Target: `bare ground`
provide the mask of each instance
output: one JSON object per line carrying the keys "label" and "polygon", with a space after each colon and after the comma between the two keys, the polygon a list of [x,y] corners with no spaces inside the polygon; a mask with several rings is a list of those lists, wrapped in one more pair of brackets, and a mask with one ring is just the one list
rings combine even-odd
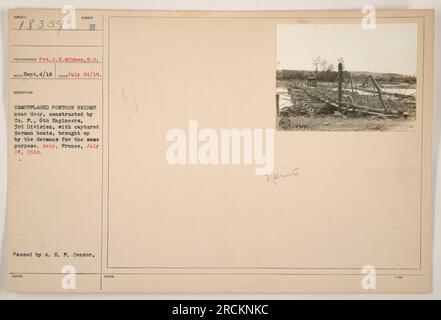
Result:
{"label": "bare ground", "polygon": [[[302,116],[294,116],[288,117],[291,124],[288,128],[284,129],[277,125],[278,130],[287,131],[413,131],[415,126],[415,119],[408,119],[408,120],[389,118],[366,117],[360,118],[346,118],[323,115],[314,117]],[[283,118],[278,116],[277,123]]]}

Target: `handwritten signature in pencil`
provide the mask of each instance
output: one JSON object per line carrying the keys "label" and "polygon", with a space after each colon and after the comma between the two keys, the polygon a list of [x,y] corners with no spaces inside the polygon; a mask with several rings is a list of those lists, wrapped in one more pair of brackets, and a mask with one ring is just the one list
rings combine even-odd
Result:
{"label": "handwritten signature in pencil", "polygon": [[300,169],[300,167],[296,167],[298,168],[289,169],[289,170],[285,168],[284,170],[285,171],[281,173],[279,172],[273,171],[273,173],[265,175],[265,178],[267,182],[272,182],[276,187],[278,184],[280,179],[291,177],[299,175]]}

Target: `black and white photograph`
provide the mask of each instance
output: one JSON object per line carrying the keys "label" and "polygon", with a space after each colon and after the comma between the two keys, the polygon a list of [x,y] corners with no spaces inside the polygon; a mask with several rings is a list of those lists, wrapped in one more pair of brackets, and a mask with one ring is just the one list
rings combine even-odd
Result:
{"label": "black and white photograph", "polygon": [[414,131],[416,119],[417,83],[417,25],[412,23],[402,24],[377,24],[375,28],[367,29],[361,24],[278,24],[277,29],[277,66],[276,77],[277,81],[276,98],[277,129],[285,131]]}

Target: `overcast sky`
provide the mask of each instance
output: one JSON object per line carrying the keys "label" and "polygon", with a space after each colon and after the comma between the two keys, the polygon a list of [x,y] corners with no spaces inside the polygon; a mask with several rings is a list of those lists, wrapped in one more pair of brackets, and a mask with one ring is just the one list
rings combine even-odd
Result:
{"label": "overcast sky", "polygon": [[316,57],[320,56],[336,66],[340,57],[344,57],[345,67],[348,71],[364,71],[415,75],[417,63],[417,24],[411,23],[407,24],[378,24],[377,29],[364,30],[360,24],[282,24],[277,27],[277,69],[313,70],[312,60]]}

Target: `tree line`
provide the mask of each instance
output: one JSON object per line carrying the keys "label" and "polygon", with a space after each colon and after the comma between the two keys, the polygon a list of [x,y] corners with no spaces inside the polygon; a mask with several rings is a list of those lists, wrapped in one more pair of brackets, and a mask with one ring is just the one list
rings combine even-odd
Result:
{"label": "tree line", "polygon": [[[338,72],[334,64],[330,63],[325,59],[321,57],[317,57],[312,60],[312,70],[286,70],[288,69],[277,70],[276,77],[279,80],[304,80],[310,77],[316,77],[318,81],[329,82],[334,82],[337,78]],[[373,75],[378,82],[402,82],[410,84],[416,84],[416,76],[403,75],[392,73],[378,74],[379,73]],[[367,72],[352,72],[352,77],[354,81],[363,81],[371,73]],[[344,60],[340,58],[338,62],[343,64],[343,79],[349,79],[350,75],[349,71],[344,70]]]}

